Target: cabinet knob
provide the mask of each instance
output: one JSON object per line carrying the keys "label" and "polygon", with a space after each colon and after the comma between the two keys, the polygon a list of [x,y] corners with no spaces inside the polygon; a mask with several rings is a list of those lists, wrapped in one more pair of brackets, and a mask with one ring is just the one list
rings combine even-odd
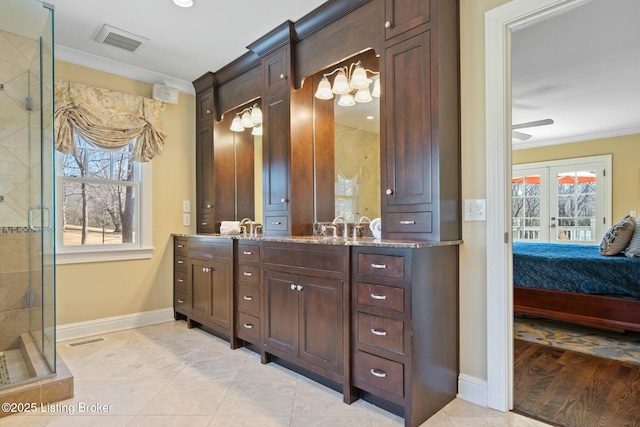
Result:
{"label": "cabinet knob", "polygon": [[291,290],[295,290],[296,289],[296,285],[295,284],[291,284],[290,286]]}
{"label": "cabinet knob", "polygon": [[296,289],[298,290],[296,291],[300,291],[304,289],[305,288],[301,285],[297,285]]}
{"label": "cabinet knob", "polygon": [[285,74],[281,73],[279,76],[279,77],[281,80],[286,78]]}
{"label": "cabinet knob", "polygon": [[254,299],[252,298],[254,297],[245,295],[244,297],[243,295],[243,299],[246,301],[251,301]]}
{"label": "cabinet knob", "polygon": [[183,299],[179,299],[176,301],[180,304],[183,304],[184,302],[184,300]]}
{"label": "cabinet knob", "polygon": [[207,114],[211,114],[211,110],[209,109],[207,109],[206,112]]}
{"label": "cabinet knob", "polygon": [[287,203],[290,201],[286,198],[281,198],[280,202],[283,203]]}
{"label": "cabinet knob", "polygon": [[380,336],[385,336],[387,335],[387,331],[375,329],[376,328],[373,328],[369,331],[375,335]]}
{"label": "cabinet knob", "polygon": [[247,329],[251,329],[253,328],[253,324],[248,323],[244,323],[243,326],[243,327]]}
{"label": "cabinet knob", "polygon": [[371,374],[376,377],[381,378],[385,378],[387,375],[387,373],[381,370],[373,369],[373,367],[370,371]]}
{"label": "cabinet knob", "polygon": [[211,268],[205,267],[203,267],[202,271],[206,273],[207,273],[211,271]]}
{"label": "cabinet knob", "polygon": [[384,24],[384,27],[388,29],[391,28],[392,28],[392,23],[390,21],[386,21]]}
{"label": "cabinet knob", "polygon": [[387,196],[393,195],[393,190],[391,189],[387,189],[385,192]]}
{"label": "cabinet knob", "polygon": [[207,204],[206,203],[205,208],[209,209],[213,206],[211,204]]}

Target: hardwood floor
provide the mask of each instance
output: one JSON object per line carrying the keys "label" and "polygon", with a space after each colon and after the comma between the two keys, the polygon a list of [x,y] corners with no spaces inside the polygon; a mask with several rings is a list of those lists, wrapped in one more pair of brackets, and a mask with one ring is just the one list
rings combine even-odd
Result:
{"label": "hardwood floor", "polygon": [[570,427],[608,426],[615,427],[640,426],[640,365],[632,364],[551,347],[515,339],[514,346],[514,411],[521,413],[555,425]]}

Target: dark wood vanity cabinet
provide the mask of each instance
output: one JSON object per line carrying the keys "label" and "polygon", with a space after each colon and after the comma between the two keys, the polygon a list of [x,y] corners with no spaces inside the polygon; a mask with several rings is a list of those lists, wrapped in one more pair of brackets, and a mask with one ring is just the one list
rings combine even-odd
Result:
{"label": "dark wood vanity cabinet", "polygon": [[[383,238],[406,240],[456,240],[460,237],[459,201],[459,120],[458,21],[457,2],[448,0],[413,1],[409,0],[387,0],[387,13],[394,13],[397,19],[404,17],[406,28],[399,25],[392,27],[394,36],[387,39],[381,73],[384,86],[382,97],[385,111],[381,132],[384,137],[381,154],[382,170],[382,228]],[[416,22],[411,18],[416,10]]]}
{"label": "dark wood vanity cabinet", "polygon": [[270,354],[286,360],[343,385],[344,401],[350,403],[353,399],[350,386],[349,345],[349,308],[348,247],[312,244],[274,243],[263,242],[262,251],[265,300],[264,327],[264,344],[265,362]]}
{"label": "dark wood vanity cabinet", "polygon": [[430,0],[385,0],[385,37],[387,40],[397,36],[407,31],[421,26],[430,20]]}
{"label": "dark wood vanity cabinet", "polygon": [[174,319],[187,319],[189,314],[188,285],[188,239],[183,237],[174,237],[174,269],[173,276],[174,280],[173,291],[173,295]]}
{"label": "dark wood vanity cabinet", "polygon": [[257,346],[261,346],[261,327],[263,308],[260,269],[260,242],[239,240],[237,244],[236,255],[236,266],[237,266],[235,286],[236,337],[242,340]]}
{"label": "dark wood vanity cabinet", "polygon": [[215,109],[215,102],[214,77],[212,73],[207,73],[193,83],[196,90],[196,203],[196,225],[198,233],[211,233],[215,232],[214,213],[214,192],[213,169],[214,161],[213,148]]}
{"label": "dark wood vanity cabinet", "polygon": [[189,305],[188,314],[188,321],[189,327],[193,326],[194,322],[210,329],[222,336],[231,340],[233,336],[233,240],[225,238],[205,237],[188,238],[187,278],[188,284],[187,300]]}
{"label": "dark wood vanity cabinet", "polygon": [[354,247],[352,251],[352,308],[351,312],[352,341],[353,386],[363,391],[364,398],[405,416],[405,426],[418,426],[453,399],[457,392],[458,360],[457,261],[457,246],[438,246],[417,249]]}

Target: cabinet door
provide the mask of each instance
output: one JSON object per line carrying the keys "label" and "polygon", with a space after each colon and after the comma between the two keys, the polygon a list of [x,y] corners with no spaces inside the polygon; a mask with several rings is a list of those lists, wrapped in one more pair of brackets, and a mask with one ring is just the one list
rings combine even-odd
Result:
{"label": "cabinet door", "polygon": [[212,169],[213,161],[213,123],[197,127],[196,142],[196,198],[198,206],[197,209],[197,233],[211,233],[215,232],[214,228],[213,213],[213,173]]}
{"label": "cabinet door", "polygon": [[300,292],[297,289],[297,275],[266,270],[264,276],[266,300],[265,344],[297,357],[298,351],[298,338],[299,334],[298,321],[299,317],[298,300]]}
{"label": "cabinet door", "polygon": [[289,113],[289,101],[287,92],[265,100],[263,112],[264,127],[263,146],[263,190],[264,216],[263,233],[268,234],[287,234],[289,230],[288,219],[289,193],[290,144]]}
{"label": "cabinet door", "polygon": [[213,121],[214,89],[210,88],[201,93],[197,94],[196,99],[196,124],[199,126]]}
{"label": "cabinet door", "polygon": [[193,261],[189,263],[190,269],[190,292],[191,296],[190,301],[190,317],[199,322],[206,322],[207,320],[209,309],[209,305],[211,276],[208,263],[204,262]]}
{"label": "cabinet door", "polygon": [[299,276],[300,293],[300,334],[299,339],[300,345],[299,358],[340,374],[342,373],[343,347],[343,300],[342,296],[343,280],[329,279],[305,276]]}
{"label": "cabinet door", "polygon": [[208,270],[211,291],[210,294],[208,318],[209,322],[222,327],[226,329],[230,329],[232,286],[230,268],[230,264],[221,262],[214,261],[209,263],[209,272]]}
{"label": "cabinet door", "polygon": [[430,32],[426,32],[386,49],[384,74],[386,115],[385,124],[385,160],[383,164],[386,169],[383,179],[385,181],[383,199],[386,207],[426,204],[432,203],[432,158],[433,154],[431,105]]}
{"label": "cabinet door", "polygon": [[430,0],[386,0],[385,5],[385,36],[387,40],[409,30],[427,22],[430,20]]}

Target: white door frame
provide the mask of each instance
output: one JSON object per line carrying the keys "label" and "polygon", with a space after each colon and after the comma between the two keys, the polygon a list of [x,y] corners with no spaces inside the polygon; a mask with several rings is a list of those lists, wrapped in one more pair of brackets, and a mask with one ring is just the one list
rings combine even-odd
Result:
{"label": "white door frame", "polygon": [[513,408],[513,314],[511,208],[511,81],[510,77],[511,57],[511,31],[531,24],[540,19],[586,3],[591,0],[512,0],[504,5],[486,12],[485,17],[486,160],[486,192],[488,203],[486,252],[487,262],[487,400],[488,407],[505,412]]}

